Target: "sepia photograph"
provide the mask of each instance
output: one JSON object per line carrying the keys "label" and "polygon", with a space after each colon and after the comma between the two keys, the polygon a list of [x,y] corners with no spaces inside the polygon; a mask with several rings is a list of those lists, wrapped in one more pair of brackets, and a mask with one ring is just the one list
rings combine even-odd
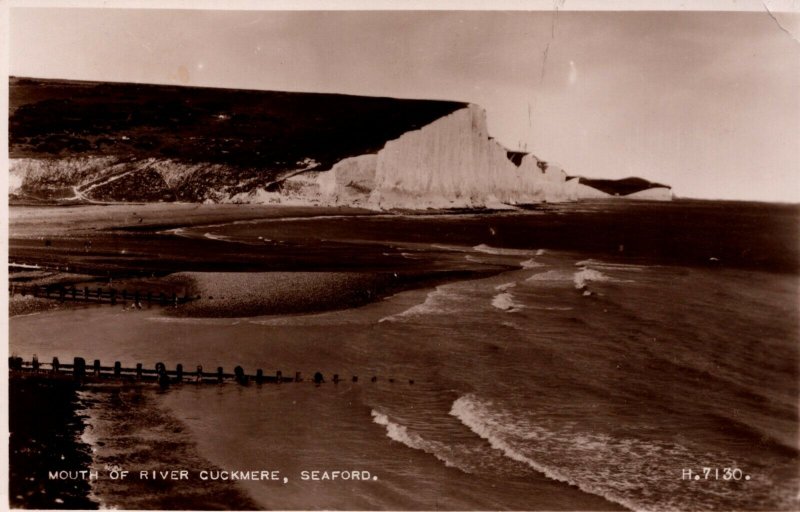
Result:
{"label": "sepia photograph", "polygon": [[220,1],[5,1],[7,157],[0,162],[7,193],[3,258],[7,256],[4,421],[7,437],[1,509],[252,510],[791,511],[800,509],[800,8],[791,0],[704,1],[691,8],[679,2],[501,1],[496,6],[469,1],[364,3]]}

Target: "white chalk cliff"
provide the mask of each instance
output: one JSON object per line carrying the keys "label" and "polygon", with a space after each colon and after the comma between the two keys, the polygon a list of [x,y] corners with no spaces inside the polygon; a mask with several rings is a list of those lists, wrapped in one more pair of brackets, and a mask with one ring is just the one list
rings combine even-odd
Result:
{"label": "white chalk cliff", "polygon": [[474,105],[470,105],[421,128],[404,134],[397,139],[390,141],[375,155],[366,155],[343,160],[329,171],[317,173],[320,202],[328,204],[357,204],[379,209],[410,209],[464,207],[502,207],[520,203],[555,202],[579,199],[577,179],[568,179],[565,172],[556,166],[544,164],[531,154],[523,156],[518,167],[508,157],[508,150],[491,138],[487,132],[485,111]]}

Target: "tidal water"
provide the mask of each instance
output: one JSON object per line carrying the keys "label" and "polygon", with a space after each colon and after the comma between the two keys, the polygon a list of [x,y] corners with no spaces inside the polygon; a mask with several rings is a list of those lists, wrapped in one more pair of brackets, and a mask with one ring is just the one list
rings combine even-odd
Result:
{"label": "tidal water", "polygon": [[[761,233],[758,221],[779,215],[757,205],[738,211],[754,224],[739,231],[733,224],[724,243],[709,246],[709,223],[697,222],[696,233],[680,233],[697,262],[679,258],[680,248],[671,247],[630,256],[624,250],[548,246],[547,241],[505,243],[486,229],[465,243],[448,234],[474,230],[474,218],[449,217],[430,220],[436,226],[410,241],[398,227],[397,244],[409,258],[439,258],[507,269],[492,276],[403,292],[358,308],[306,315],[229,318],[174,318],[159,310],[128,311],[107,306],[11,318],[10,353],[68,360],[77,355],[130,365],[160,361],[231,369],[236,365],[307,376],[304,383],[256,386],[183,384],[162,392],[147,392],[143,411],[150,416],[148,431],[166,443],[142,460],[141,441],[120,442],[117,423],[138,421],[113,414],[134,395],[122,393],[110,401],[102,392],[87,395],[87,435],[98,459],[113,456],[132,467],[189,469],[278,470],[287,481],[239,481],[233,485],[262,508],[303,509],[798,510],[798,344],[800,279],[774,251],[764,252],[742,233]],[[233,242],[313,232],[312,220],[290,232],[282,222],[239,224],[200,229]],[[95,497],[106,506],[137,508],[137,495],[97,484]],[[348,220],[347,234],[381,233],[381,239],[392,239],[391,222],[367,218]],[[368,471],[370,480],[302,480],[303,471]],[[182,492],[196,500],[204,485],[197,479],[173,488],[173,508],[182,508]],[[797,232],[772,227],[770,243],[796,250]],[[513,228],[524,234],[527,220],[539,225],[542,213],[513,215]],[[732,266],[715,255],[714,248],[740,258]],[[329,381],[318,387],[307,380],[317,370]],[[330,381],[335,372],[344,379],[336,385]],[[718,219],[715,207],[702,205]],[[630,232],[624,243],[637,244]]]}

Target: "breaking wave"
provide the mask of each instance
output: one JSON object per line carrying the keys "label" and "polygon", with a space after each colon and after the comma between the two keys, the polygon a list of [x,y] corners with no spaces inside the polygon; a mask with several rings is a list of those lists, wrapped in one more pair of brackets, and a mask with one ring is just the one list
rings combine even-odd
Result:
{"label": "breaking wave", "polygon": [[583,268],[573,274],[573,281],[576,289],[580,290],[586,287],[587,282],[600,281],[610,281],[611,279],[600,271],[588,268]]}
{"label": "breaking wave", "polygon": [[[653,468],[701,467],[711,459],[725,466],[736,466],[733,458],[724,454],[696,453],[681,445],[668,442],[627,437],[616,437],[602,433],[579,431],[576,424],[556,426],[530,412],[513,413],[469,393],[455,400],[449,413],[506,457],[526,465],[549,478],[575,486],[588,493],[594,494],[630,509],[639,511],[662,510],[713,509],[724,503],[735,509],[737,490],[728,482],[707,482],[705,486],[687,489],[679,474],[667,471],[653,471]],[[766,492],[772,484],[768,478],[761,477],[757,485],[754,480],[748,484],[753,492]],[[665,492],[654,493],[654,488]]]}
{"label": "breaking wave", "polygon": [[397,423],[391,421],[388,416],[373,409],[371,413],[374,423],[385,427],[386,431],[386,436],[411,448],[420,450],[433,456],[442,462],[448,467],[452,467],[457,468],[467,473],[471,473],[470,469],[465,466],[457,464],[445,455],[451,449],[446,445],[437,441],[427,440],[413,432],[409,432],[406,427]]}
{"label": "breaking wave", "polygon": [[468,304],[471,302],[470,297],[454,292],[445,285],[443,285],[428,293],[424,301],[411,307],[400,313],[381,318],[378,322],[396,321],[423,316],[435,314],[443,314],[452,313],[458,311],[460,305]]}
{"label": "breaking wave", "polygon": [[491,303],[493,307],[510,313],[519,311],[525,307],[525,306],[516,302],[512,293],[505,291],[493,297]]}
{"label": "breaking wave", "polygon": [[527,282],[534,282],[538,281],[547,282],[554,282],[569,281],[574,277],[571,273],[560,270],[549,270],[547,271],[538,273],[531,276],[526,279]]}
{"label": "breaking wave", "polygon": [[520,262],[520,266],[524,269],[530,269],[535,268],[542,267],[545,265],[544,264],[537,262],[533,258]]}
{"label": "breaking wave", "polygon": [[522,249],[498,248],[489,246],[485,244],[480,244],[473,247],[472,249],[479,252],[495,255],[518,256],[529,256],[540,255],[539,250],[535,251]]}

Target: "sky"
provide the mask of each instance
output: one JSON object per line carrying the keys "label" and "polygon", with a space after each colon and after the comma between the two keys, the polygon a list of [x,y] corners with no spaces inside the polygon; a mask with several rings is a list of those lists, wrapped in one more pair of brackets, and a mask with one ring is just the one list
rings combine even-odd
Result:
{"label": "sky", "polygon": [[12,8],[9,20],[9,73],[16,76],[116,81],[456,100],[477,103],[486,109],[490,133],[509,149],[530,151],[542,159],[559,163],[569,174],[617,179],[635,175],[670,185],[678,197],[800,202],[800,14],[758,12],[578,12],[559,10],[528,12],[472,11],[213,11],[126,9]]}

